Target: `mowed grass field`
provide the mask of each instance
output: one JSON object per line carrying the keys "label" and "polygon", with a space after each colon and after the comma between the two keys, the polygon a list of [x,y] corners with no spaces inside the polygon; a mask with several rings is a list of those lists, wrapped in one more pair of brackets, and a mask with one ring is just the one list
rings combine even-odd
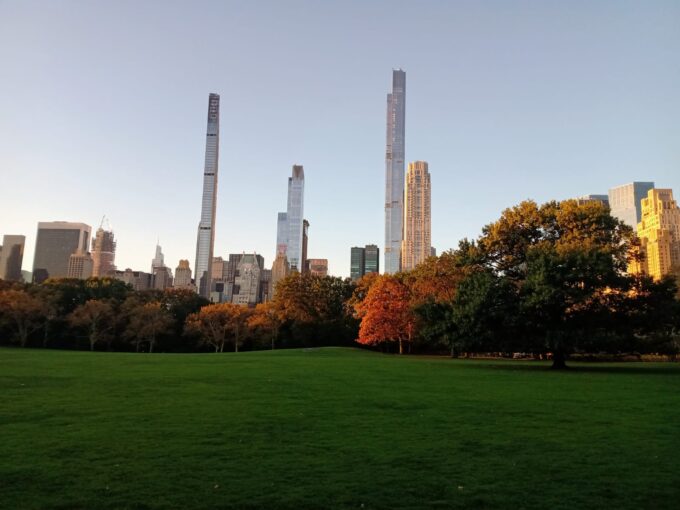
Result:
{"label": "mowed grass field", "polygon": [[536,362],[472,361],[386,355],[351,349],[329,348],[215,355],[127,354],[0,349],[0,508],[98,509],[225,508],[382,508],[421,508],[680,509],[680,364],[572,364],[573,370],[559,374]]}

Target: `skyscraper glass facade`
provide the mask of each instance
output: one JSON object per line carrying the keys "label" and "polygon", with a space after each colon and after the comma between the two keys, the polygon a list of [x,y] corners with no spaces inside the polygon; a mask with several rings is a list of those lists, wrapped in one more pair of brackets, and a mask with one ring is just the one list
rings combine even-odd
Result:
{"label": "skyscraper glass facade", "polygon": [[405,72],[400,69],[393,71],[392,92],[387,95],[386,167],[385,224],[385,273],[397,273],[400,269],[401,258],[400,253],[403,232],[403,210],[405,147]]}
{"label": "skyscraper glass facade", "polygon": [[207,298],[209,297],[211,280],[211,265],[213,257],[215,227],[216,197],[218,181],[219,137],[219,110],[220,98],[218,94],[210,93],[209,98],[209,105],[208,109],[205,158],[201,218],[198,229],[195,271],[195,276],[199,294]]}
{"label": "skyscraper glass facade", "polygon": [[358,281],[364,274],[364,263],[365,249],[361,247],[351,247],[350,277],[352,281]]}
{"label": "skyscraper glass facade", "polygon": [[609,190],[608,196],[611,215],[622,221],[636,230],[642,216],[642,210],[641,203],[642,199],[647,197],[648,191],[654,188],[654,182],[634,182],[628,184],[616,187]]}
{"label": "skyscraper glass facade", "polygon": [[366,245],[364,251],[364,274],[375,273],[379,273],[379,249],[377,245]]}
{"label": "skyscraper glass facade", "polygon": [[63,278],[68,276],[69,261],[72,254],[79,252],[87,252],[90,240],[91,227],[82,223],[58,222],[39,222],[38,228],[33,268],[33,278],[35,283],[40,283],[48,278]]}
{"label": "skyscraper glass facade", "polygon": [[286,218],[288,229],[287,249],[286,254],[292,270],[296,270],[302,273],[302,259],[304,199],[304,173],[303,166],[299,165],[293,165],[292,175],[288,180],[288,196],[287,213]]}

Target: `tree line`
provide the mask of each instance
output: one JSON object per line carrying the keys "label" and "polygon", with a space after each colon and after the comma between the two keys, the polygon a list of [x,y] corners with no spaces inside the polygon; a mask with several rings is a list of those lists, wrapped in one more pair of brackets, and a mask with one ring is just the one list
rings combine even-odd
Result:
{"label": "tree line", "polygon": [[0,282],[0,342],[25,346],[109,350],[194,352],[358,344],[395,352],[449,352],[453,357],[465,353],[523,353],[552,357],[555,367],[562,367],[570,353],[610,353],[651,352],[674,354],[679,351],[680,309],[676,279],[670,276],[658,281],[626,271],[640,259],[639,241],[631,228],[611,216],[607,207],[595,201],[579,205],[576,201],[552,202],[541,205],[526,201],[504,211],[499,220],[486,226],[477,240],[462,240],[457,248],[428,259],[412,271],[391,275],[369,274],[355,284],[347,279],[293,274],[278,283],[273,301],[251,308],[229,303],[212,304],[189,290],[137,291],[116,279],[48,280],[40,285]]}
{"label": "tree line", "polygon": [[112,278],[68,279],[49,279],[39,285],[0,281],[0,344],[37,347],[145,352],[195,352],[294,347],[306,347],[328,345],[352,345],[358,329],[356,320],[344,313],[345,303],[352,294],[353,284],[339,278],[302,276],[297,273],[279,284],[277,300],[251,307],[229,303],[212,304],[189,289],[176,289],[135,291],[128,284]]}

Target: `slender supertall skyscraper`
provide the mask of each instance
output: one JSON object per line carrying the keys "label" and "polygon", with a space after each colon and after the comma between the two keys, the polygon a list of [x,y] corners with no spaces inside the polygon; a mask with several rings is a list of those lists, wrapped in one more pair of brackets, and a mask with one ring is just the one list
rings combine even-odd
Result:
{"label": "slender supertall skyscraper", "polygon": [[288,197],[287,218],[289,235],[288,236],[287,257],[292,270],[303,272],[302,262],[304,219],[304,171],[302,165],[293,165],[292,175],[288,180]]}
{"label": "slender supertall skyscraper", "polygon": [[202,297],[210,298],[211,270],[213,256],[215,228],[216,199],[218,179],[219,133],[219,104],[220,98],[219,94],[210,93],[209,98],[209,103],[207,123],[206,146],[201,216],[198,230],[195,271],[195,275],[198,291]]}
{"label": "slender supertall skyscraper", "polygon": [[395,273],[400,270],[401,256],[401,244],[403,237],[403,208],[405,156],[405,73],[402,69],[393,70],[392,85],[392,92],[387,95],[386,180],[385,211],[385,273]]}

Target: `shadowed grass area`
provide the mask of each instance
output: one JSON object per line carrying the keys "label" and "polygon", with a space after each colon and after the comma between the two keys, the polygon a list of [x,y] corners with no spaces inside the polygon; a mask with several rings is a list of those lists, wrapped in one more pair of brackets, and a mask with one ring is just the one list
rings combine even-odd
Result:
{"label": "shadowed grass area", "polygon": [[148,355],[0,349],[0,508],[102,509],[215,508],[651,508],[675,508],[680,498],[680,366],[671,364],[571,364],[576,369],[558,373],[537,362],[459,360],[390,356],[349,349],[330,348],[216,355]]}

